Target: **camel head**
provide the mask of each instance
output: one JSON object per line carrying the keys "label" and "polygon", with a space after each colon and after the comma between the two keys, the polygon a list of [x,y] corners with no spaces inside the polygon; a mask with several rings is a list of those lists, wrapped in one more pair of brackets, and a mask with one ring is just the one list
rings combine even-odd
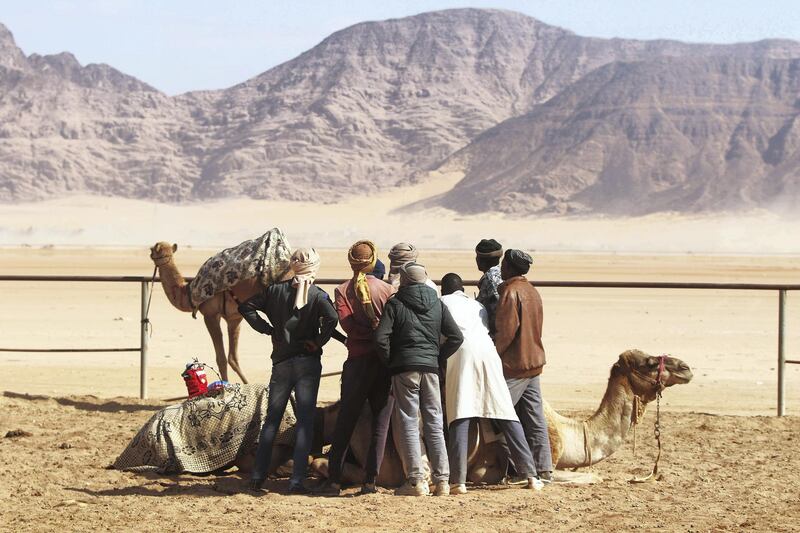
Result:
{"label": "camel head", "polygon": [[158,267],[171,261],[172,255],[177,251],[177,244],[171,244],[162,241],[157,243],[152,247],[150,249],[150,257]]}
{"label": "camel head", "polygon": [[660,362],[659,357],[652,356],[639,350],[634,349],[622,353],[617,362],[612,366],[611,377],[623,375],[627,377],[633,393],[642,398],[646,403],[654,400],[658,391],[670,386],[689,383],[693,376],[690,367],[680,359],[670,356],[665,356],[664,365],[660,378],[660,386],[658,383]]}

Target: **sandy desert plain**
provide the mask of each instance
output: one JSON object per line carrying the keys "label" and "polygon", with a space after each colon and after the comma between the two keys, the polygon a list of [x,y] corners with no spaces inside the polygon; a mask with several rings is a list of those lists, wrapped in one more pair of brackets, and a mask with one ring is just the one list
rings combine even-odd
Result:
{"label": "sandy desert plain", "polygon": [[[170,398],[186,392],[179,374],[185,362],[196,356],[211,363],[214,355],[203,323],[173,309],[157,286],[152,302],[148,400],[138,400],[139,362],[137,353],[59,354],[0,353],[0,437],[19,428],[31,436],[0,438],[0,529],[11,531],[182,531],[229,528],[245,530],[438,530],[537,531],[662,529],[686,531],[727,530],[800,531],[800,365],[787,366],[787,417],[775,418],[778,293],[760,291],[543,288],[548,365],[542,378],[544,395],[559,411],[586,417],[600,402],[610,368],[621,351],[636,347],[653,354],[670,353],[689,363],[695,374],[692,383],[667,389],[662,402],[664,450],[661,482],[632,486],[627,480],[650,469],[654,455],[652,408],[640,429],[636,458],[629,444],[592,469],[605,480],[593,486],[550,485],[542,492],[483,487],[459,497],[414,499],[381,494],[333,499],[282,495],[285,479],[270,484],[277,491],[259,499],[244,492],[242,478],[235,472],[222,476],[145,476],[106,469],[144,422]],[[351,205],[284,204],[235,200],[204,206],[166,206],[132,201],[87,198],[1,207],[0,218],[0,274],[151,275],[147,246],[160,239],[180,243],[175,261],[186,276],[193,275],[208,255],[280,225],[295,245],[314,245],[322,250],[321,278],[347,276],[346,245],[360,237],[374,237],[384,253],[394,241],[415,241],[434,279],[452,270],[471,280],[478,276],[470,249],[479,238],[493,236],[505,244],[532,250],[535,261],[531,279],[796,283],[800,280],[800,248],[789,239],[799,225],[763,214],[749,218],[655,216],[632,220],[551,218],[510,221],[498,216],[462,218],[442,213],[392,213],[379,201],[362,210],[355,199]],[[137,283],[0,282],[0,347],[132,347],[138,345],[140,290]],[[268,343],[244,325],[240,345],[242,367],[251,381],[269,379]],[[787,356],[800,356],[800,295],[788,294]],[[345,356],[342,346],[331,344],[324,356],[324,371],[339,371]],[[338,379],[324,378],[319,399],[329,402],[338,398]]]}

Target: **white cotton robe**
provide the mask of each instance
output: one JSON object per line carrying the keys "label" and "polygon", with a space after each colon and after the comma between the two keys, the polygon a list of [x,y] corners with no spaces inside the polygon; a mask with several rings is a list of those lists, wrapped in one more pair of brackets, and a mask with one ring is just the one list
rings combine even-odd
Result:
{"label": "white cotton robe", "polygon": [[465,295],[462,290],[441,298],[442,303],[446,306],[463,334],[464,340],[459,350],[447,360],[446,384],[446,410],[448,426],[454,420],[473,417],[512,420],[518,420],[507,384],[504,378],[501,360],[490,337],[487,325],[488,315],[483,305]]}

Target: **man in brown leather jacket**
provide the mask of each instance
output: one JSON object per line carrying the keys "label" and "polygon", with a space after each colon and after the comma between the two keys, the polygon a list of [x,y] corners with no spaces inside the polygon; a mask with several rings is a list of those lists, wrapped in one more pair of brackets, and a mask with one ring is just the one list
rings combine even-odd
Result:
{"label": "man in brown leather jacket", "polygon": [[518,415],[528,441],[540,479],[549,482],[553,468],[549,438],[543,408],[539,377],[546,362],[542,339],[543,308],[541,297],[525,276],[533,261],[528,254],[519,250],[508,249],[501,263],[501,276],[504,281],[498,288],[499,296],[496,313],[495,345],[502,361],[504,374]]}

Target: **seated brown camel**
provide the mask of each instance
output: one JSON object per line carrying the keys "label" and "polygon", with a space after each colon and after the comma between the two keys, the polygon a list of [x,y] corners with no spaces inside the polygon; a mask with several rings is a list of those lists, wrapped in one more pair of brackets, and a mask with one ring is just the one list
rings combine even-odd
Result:
{"label": "seated brown camel", "polygon": [[[637,350],[630,350],[621,354],[612,367],[606,391],[598,409],[587,420],[579,420],[560,415],[545,402],[545,410],[552,450],[553,463],[559,469],[585,467],[603,460],[615,452],[624,442],[629,431],[642,416],[648,403],[653,401],[660,390],[692,381],[692,373],[688,365],[676,357],[663,357],[663,368],[659,371],[661,359]],[[474,421],[470,433],[468,467],[468,479],[475,483],[499,483],[506,473],[507,460],[501,444],[496,440],[489,442],[484,431],[478,430],[478,424]],[[369,412],[366,408],[352,437],[350,451],[356,462],[347,464],[343,474],[343,482],[356,484],[363,482],[370,431]],[[378,481],[381,486],[399,486],[406,480],[399,455],[393,442],[389,439]],[[324,441],[329,443],[339,404],[323,408],[325,424],[319,429],[324,435]],[[327,476],[327,458],[317,458],[311,465],[321,476]]]}
{"label": "seated brown camel", "polygon": [[[146,466],[172,472],[190,471],[197,473],[213,471],[235,465],[242,471],[252,470],[260,423],[266,415],[267,393],[263,385],[234,385],[226,388],[223,395],[216,393],[168,407],[153,416],[132,441],[114,465],[123,468]],[[647,404],[655,399],[658,392],[671,386],[690,382],[693,374],[687,364],[674,357],[652,357],[638,350],[623,352],[612,367],[605,394],[597,411],[586,420],[578,420],[560,415],[545,403],[545,412],[548,423],[554,463],[559,469],[585,467],[603,460],[612,454],[623,444],[630,429],[643,415]],[[506,457],[501,445],[490,431],[481,431],[476,423],[471,430],[468,464],[468,479],[474,483],[492,484],[501,481],[506,471]],[[344,483],[359,484],[363,482],[371,425],[368,408],[364,409],[350,443],[350,459],[343,470]],[[389,439],[377,483],[385,487],[398,486],[405,481],[403,467],[393,439]],[[330,443],[339,411],[339,403],[317,408],[315,439],[318,449]],[[291,436],[285,435],[274,448],[270,472],[274,473],[292,457]],[[312,469],[324,478],[328,472],[327,458],[319,457],[311,462]],[[208,460],[200,461],[195,451],[201,441],[205,450],[213,442]],[[170,459],[153,462],[155,451],[171,459],[170,453],[177,453],[184,462]],[[289,415],[282,431],[291,431],[293,418]],[[238,439],[220,439],[217,434],[234,434]]]}

